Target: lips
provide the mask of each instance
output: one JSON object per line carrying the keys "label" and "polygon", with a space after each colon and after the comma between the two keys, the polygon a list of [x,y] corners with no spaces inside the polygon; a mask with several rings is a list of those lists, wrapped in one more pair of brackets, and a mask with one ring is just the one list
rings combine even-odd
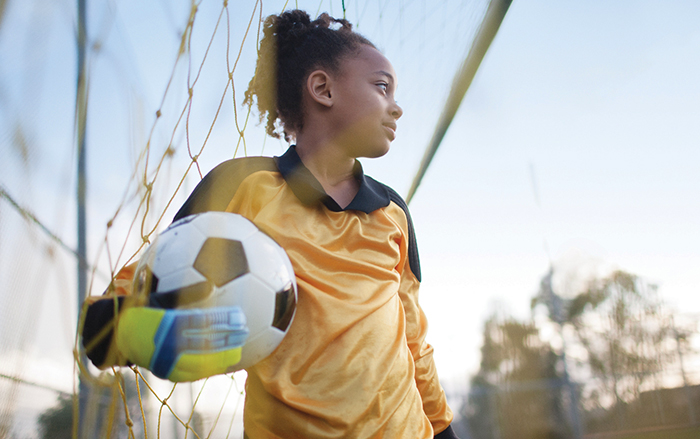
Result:
{"label": "lips", "polygon": [[383,125],[385,128],[390,134],[390,136],[392,140],[394,139],[396,134],[395,134],[397,127],[396,123],[384,123]]}

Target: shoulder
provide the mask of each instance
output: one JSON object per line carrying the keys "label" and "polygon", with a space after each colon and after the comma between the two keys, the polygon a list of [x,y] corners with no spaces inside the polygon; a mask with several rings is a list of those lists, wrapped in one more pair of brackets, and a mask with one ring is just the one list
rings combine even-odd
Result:
{"label": "shoulder", "polygon": [[251,174],[260,171],[277,171],[278,169],[274,159],[271,157],[265,157],[260,156],[256,157],[245,157],[232,159],[222,162],[214,168],[203,178],[202,182],[210,180],[218,182],[237,182],[241,181]]}
{"label": "shoulder", "polygon": [[384,187],[388,194],[390,201],[399,206],[404,212],[406,216],[409,221],[409,225],[411,223],[410,214],[408,206],[404,199],[392,188],[382,183],[377,183]]}
{"label": "shoulder", "polygon": [[223,211],[242,183],[248,176],[260,171],[277,172],[278,168],[273,158],[269,157],[247,157],[228,160],[218,165],[207,174],[200,182],[175,216],[174,221],[186,216],[207,211]]}
{"label": "shoulder", "polygon": [[408,227],[408,252],[409,262],[411,270],[419,282],[421,281],[421,275],[420,262],[415,231],[414,227],[408,206],[404,199],[391,187],[375,180],[370,177],[366,177],[368,184],[387,192],[389,202],[398,206],[404,213]]}

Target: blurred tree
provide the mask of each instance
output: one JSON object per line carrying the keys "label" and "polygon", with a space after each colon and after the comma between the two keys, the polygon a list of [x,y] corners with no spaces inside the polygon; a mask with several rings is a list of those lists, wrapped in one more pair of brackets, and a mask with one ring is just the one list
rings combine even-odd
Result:
{"label": "blurred tree", "polygon": [[38,421],[39,431],[41,439],[72,439],[73,407],[73,399],[71,395],[65,394],[60,394],[56,405],[48,409],[39,416]]}
{"label": "blurred tree", "polygon": [[525,439],[566,437],[567,423],[562,408],[561,381],[556,370],[558,360],[552,349],[539,338],[538,330],[533,323],[519,322],[512,318],[499,319],[494,314],[485,322],[481,365],[478,373],[472,378],[469,399],[464,415],[468,420],[472,435],[478,439],[499,439],[512,438]]}
{"label": "blurred tree", "polygon": [[627,404],[638,399],[644,390],[659,389],[663,387],[663,379],[672,365],[680,365],[683,372],[682,358],[684,354],[690,352],[689,338],[693,332],[686,328],[680,329],[674,324],[673,315],[666,311],[657,294],[658,286],[644,281],[640,276],[617,270],[603,278],[593,277],[575,294],[568,298],[563,298],[553,292],[552,285],[552,270],[543,278],[538,295],[532,299],[532,307],[542,304],[546,307],[549,320],[558,324],[562,340],[561,356],[566,356],[567,346],[579,352],[575,362],[579,380],[586,383],[582,401],[587,411],[600,413],[612,411],[620,429],[625,425],[637,424],[641,420],[628,419]]}
{"label": "blurred tree", "polygon": [[586,363],[599,388],[597,405],[612,398],[618,407],[638,398],[644,384],[658,377],[668,366],[677,361],[676,338],[672,316],[664,311],[662,304],[657,295],[657,286],[644,281],[638,276],[621,271],[615,271],[607,277],[600,279],[592,279],[585,290],[573,298],[568,309],[567,320],[574,330],[577,341],[585,348],[587,356]]}
{"label": "blurred tree", "polygon": [[[106,437],[126,437],[130,435],[126,422],[126,416],[122,399],[116,382],[110,387],[93,386],[91,390],[90,409],[86,415],[86,419],[81,419],[81,428],[88,432],[82,434],[86,437],[96,437],[106,435]],[[69,439],[73,437],[73,396],[68,394],[60,394],[56,404],[42,413],[37,420],[40,439]],[[144,437],[139,401],[134,374],[128,373],[116,375],[125,394],[135,437]],[[198,413],[194,413],[191,424],[198,432],[202,430],[202,420]],[[142,393],[141,399],[145,400],[149,394]],[[106,433],[106,429],[111,426],[111,431]]]}
{"label": "blurred tree", "polygon": [[[578,411],[584,407],[590,416],[587,424],[595,430],[593,418],[614,419],[619,427],[638,425],[643,420],[627,418],[634,415],[626,409],[630,402],[638,400],[643,392],[661,388],[670,366],[680,364],[683,373],[682,356],[691,353],[689,339],[697,331],[676,324],[657,296],[657,287],[637,276],[618,270],[605,277],[594,277],[582,284],[577,293],[562,297],[554,292],[551,281],[555,271],[551,270],[542,279],[539,292],[532,300],[533,311],[541,304],[546,310],[546,319],[523,322],[494,314],[484,323],[481,365],[477,374],[472,377],[469,398],[463,414],[474,438],[483,439],[582,437],[583,424]],[[688,395],[689,422],[694,423],[694,406]],[[543,342],[541,335],[547,326],[549,321],[549,339]],[[573,366],[574,380],[570,380],[567,365]]]}

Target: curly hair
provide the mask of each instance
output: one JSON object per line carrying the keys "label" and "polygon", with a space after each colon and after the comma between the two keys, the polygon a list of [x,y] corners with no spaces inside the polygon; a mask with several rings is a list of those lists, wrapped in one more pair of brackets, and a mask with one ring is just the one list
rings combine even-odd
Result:
{"label": "curly hair", "polygon": [[359,50],[362,45],[376,46],[359,34],[352,31],[352,26],[347,20],[334,18],[325,13],[321,14],[316,20],[312,21],[306,12],[299,10],[291,10],[278,15],[267,16],[263,28],[263,37],[260,43],[255,73],[250,82],[243,101],[245,105],[252,106],[255,95],[261,123],[267,115],[266,132],[276,138],[281,138],[277,122],[279,119],[285,140],[290,141],[291,134],[299,132],[304,126],[302,100],[304,83],[311,72],[319,68],[328,69],[330,73],[337,73],[342,58]]}

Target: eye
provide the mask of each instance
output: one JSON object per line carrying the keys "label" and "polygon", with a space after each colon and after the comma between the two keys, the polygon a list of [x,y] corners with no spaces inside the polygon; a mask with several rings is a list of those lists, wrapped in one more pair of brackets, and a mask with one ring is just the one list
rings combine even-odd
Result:
{"label": "eye", "polygon": [[384,82],[380,82],[376,84],[384,93],[386,93],[388,89],[388,83]]}

